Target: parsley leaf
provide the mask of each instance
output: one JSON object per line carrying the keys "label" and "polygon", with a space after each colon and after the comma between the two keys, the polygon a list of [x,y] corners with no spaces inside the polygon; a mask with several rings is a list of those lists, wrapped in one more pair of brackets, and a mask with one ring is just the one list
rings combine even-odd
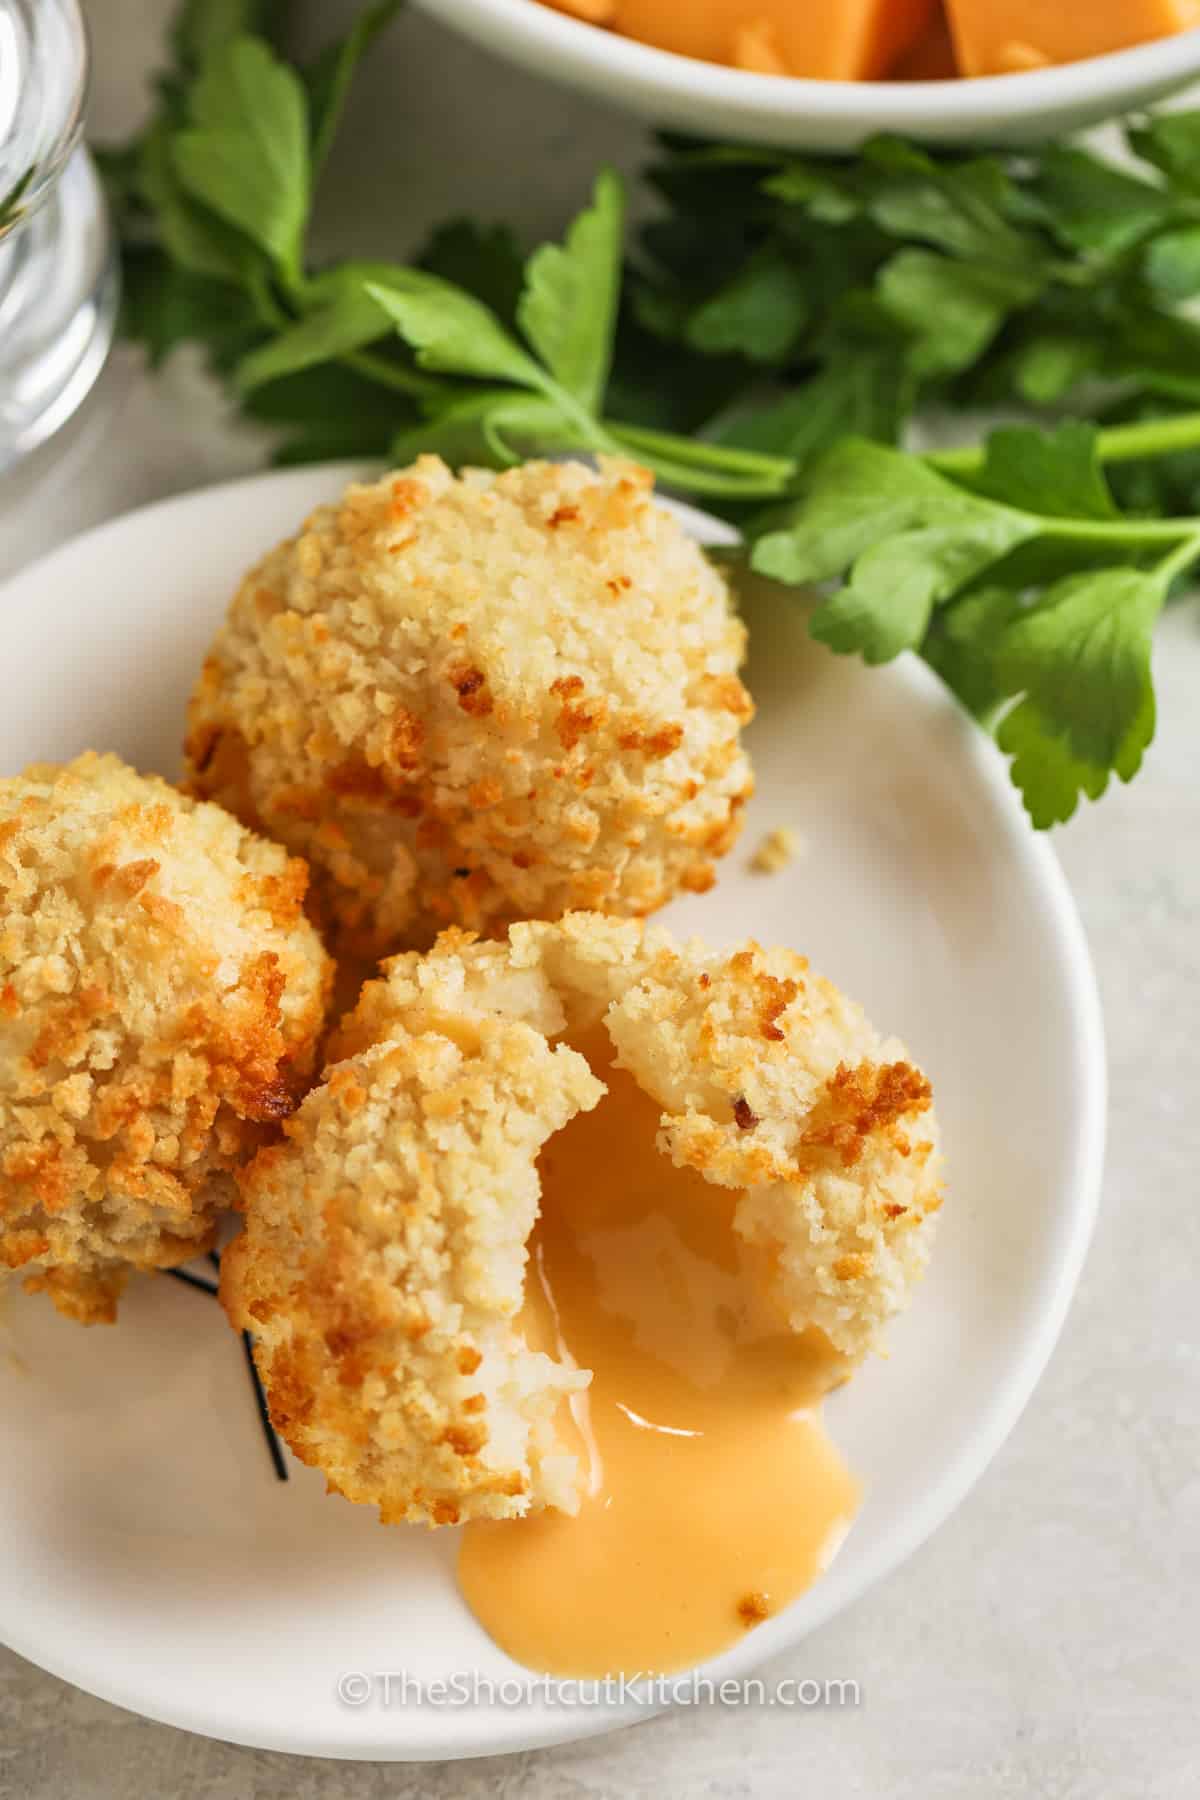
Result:
{"label": "parsley leaf", "polygon": [[1069,819],[1075,810],[1081,793],[1093,800],[1100,798],[1108,784],[1108,772],[1073,755],[1061,734],[1056,732],[1033,701],[1026,698],[1010,710],[1001,721],[995,735],[1000,749],[1012,759],[1011,772],[1034,826],[1043,830]]}
{"label": "parsley leaf", "polygon": [[1030,332],[1016,350],[1011,360],[1011,381],[1018,397],[1032,406],[1045,407],[1063,401],[1078,384],[1096,372],[1102,360],[1099,346],[1085,334],[1078,331],[1070,334],[1055,329],[1041,328]]}
{"label": "parsley leaf", "polygon": [[620,282],[624,202],[622,185],[613,170],[602,170],[596,181],[592,205],[575,218],[562,245],[546,243],[529,258],[517,317],[522,331],[563,389],[591,412],[600,406],[607,383]]}
{"label": "parsley leaf", "polygon": [[155,210],[158,230],[164,246],[176,265],[196,275],[204,275],[237,286],[242,284],[253,262],[253,249],[244,237],[190,197],[176,175],[169,132],[164,123],[149,130],[140,153],[138,179],[141,192]]}
{"label": "parsley leaf", "polygon": [[875,177],[867,209],[872,219],[893,238],[913,239],[980,266],[1012,265],[1030,270],[1041,254],[1037,239],[1011,221],[1020,211],[1015,187],[1003,165],[993,157],[941,163],[922,148],[883,136],[865,145],[862,158]]}
{"label": "parsley leaf", "polygon": [[950,601],[935,614],[921,652],[971,714],[988,724],[999,706],[1011,697],[998,669],[998,649],[1005,629],[1020,610],[1020,596],[1007,586],[977,586]]}
{"label": "parsley leaf", "polygon": [[503,328],[486,306],[461,290],[439,284],[436,291],[402,291],[399,287],[368,280],[364,285],[365,294],[376,303],[415,352],[420,366],[440,373],[505,381],[537,390],[545,385],[545,373],[528,353]]}
{"label": "parsley leaf", "polygon": [[1000,646],[1000,664],[1012,692],[1023,692],[1064,739],[1073,756],[1101,769],[1114,768],[1127,781],[1136,770],[1153,731],[1154,712],[1150,662],[1151,629],[1165,595],[1161,575],[1130,568],[1111,568],[1072,575],[1046,589],[1037,604],[1009,623]]}
{"label": "parsley leaf", "polygon": [[910,336],[909,364],[918,378],[956,373],[975,363],[996,335],[1009,312],[1031,300],[1038,291],[1036,279],[1022,271],[973,266],[923,249],[898,251],[879,271],[876,290],[885,309]]}
{"label": "parsley leaf", "polygon": [[814,470],[806,496],[785,528],[759,537],[752,554],[753,568],[780,581],[818,581],[848,570],[849,580],[813,615],[812,634],[838,652],[859,652],[868,663],[880,663],[921,644],[935,604],[960,590],[1010,550],[1036,533],[1037,527],[1025,514],[971,495],[907,455],[861,441],[847,440],[824,457]]}
{"label": "parsley leaf", "polygon": [[726,284],[692,311],[684,329],[688,344],[707,353],[739,352],[752,362],[774,363],[783,361],[795,345],[810,316],[808,284],[796,263],[776,248],[769,248],[750,261]]}
{"label": "parsley leaf", "polygon": [[1021,426],[996,428],[988,437],[982,469],[970,482],[973,490],[1033,513],[1096,519],[1114,518],[1118,513],[1099,463],[1097,428],[1079,421],[1069,421],[1049,432]]}
{"label": "parsley leaf", "polygon": [[1155,294],[1170,303],[1184,302],[1200,294],[1200,225],[1191,225],[1161,233],[1149,244],[1142,264],[1146,281]]}
{"label": "parsley leaf", "polygon": [[1032,190],[1044,210],[1043,217],[1056,238],[1068,247],[1090,254],[1109,255],[1123,251],[1169,219],[1172,210],[1170,196],[1160,187],[1108,164],[1078,148],[1052,146],[1043,153],[1039,174]]}
{"label": "parsley leaf", "polygon": [[297,276],[310,199],[308,112],[303,86],[294,70],[276,58],[264,41],[240,36],[208,59],[188,98],[191,125],[173,136],[170,147],[173,169],[186,190],[266,252],[285,274]]}
{"label": "parsley leaf", "polygon": [[784,526],[759,537],[754,548],[754,568],[778,580],[800,582],[826,579],[849,568],[888,539],[922,529],[960,531],[967,540],[992,540],[996,557],[1032,531],[1022,516],[978,498],[940,476],[919,459],[866,441],[847,439],[821,459],[806,485],[806,493]]}
{"label": "parsley leaf", "polygon": [[735,412],[716,434],[719,441],[792,458],[801,468],[810,458],[845,437],[865,437],[884,443],[895,442],[910,406],[913,377],[902,356],[892,347],[866,348],[832,357],[802,390],[746,412]]}

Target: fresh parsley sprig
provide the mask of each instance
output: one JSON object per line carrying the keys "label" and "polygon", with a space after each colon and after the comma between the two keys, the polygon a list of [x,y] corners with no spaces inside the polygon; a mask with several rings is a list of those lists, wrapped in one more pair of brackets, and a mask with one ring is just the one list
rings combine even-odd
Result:
{"label": "fresh parsley sprig", "polygon": [[[295,67],[277,49],[270,0],[187,0],[150,127],[104,163],[123,238],[127,328],[158,360],[183,338],[199,341],[249,413],[280,428],[285,459],[440,452],[451,463],[512,464],[531,452],[633,453],[675,491],[698,496],[739,519],[751,566],[779,582],[825,586],[811,629],[829,647],[875,663],[918,649],[997,738],[1036,825],[1048,826],[1137,770],[1155,725],[1149,649],[1154,621],[1177,580],[1200,561],[1200,411],[1200,330],[1186,308],[1200,293],[1200,113],[1148,120],[1128,134],[1142,167],[1130,173],[1066,146],[1015,157],[944,155],[881,139],[853,159],[825,163],[742,148],[670,146],[652,174],[665,208],[643,235],[639,264],[625,267],[623,186],[607,169],[564,238],[525,255],[507,230],[460,219],[440,229],[417,261],[313,265],[308,233],[314,196],[357,63],[398,5],[380,0],[313,64]],[[1005,427],[980,444],[921,456],[894,447],[916,405],[927,402],[1093,410],[1102,418]]]}
{"label": "fresh parsley sprig", "polygon": [[[730,374],[723,438],[803,459],[854,432],[894,442],[918,405],[1052,407],[1089,412],[1150,397],[1200,405],[1200,327],[1189,304],[1200,294],[1200,113],[1149,118],[1126,132],[1127,164],[1121,167],[1076,145],[1052,145],[1009,155],[939,153],[883,136],[852,158],[826,160],[675,142],[649,173],[664,207],[645,229],[631,293],[641,326],[692,360],[721,358]],[[810,397],[810,407],[796,405],[796,388]]]}
{"label": "fresh parsley sprig", "polygon": [[994,431],[981,452],[952,452],[927,461],[865,440],[845,439],[813,468],[803,499],[755,539],[751,556],[756,569],[782,582],[807,583],[845,578],[812,616],[812,634],[832,648],[878,664],[907,649],[920,649],[978,716],[994,728],[1035,825],[1045,827],[1070,817],[1081,793],[1097,799],[1114,772],[1126,782],[1136,773],[1155,726],[1150,653],[1153,624],[1175,580],[1200,559],[1200,516],[1150,520],[1119,512],[1100,466],[1102,439],[1094,426],[1075,421],[1048,433],[1017,426]]}
{"label": "fresh parsley sprig", "polygon": [[313,195],[357,61],[397,8],[398,0],[384,0],[361,15],[348,37],[304,71],[288,64],[266,39],[243,30],[250,1],[193,0],[176,40],[186,46],[182,73],[167,82],[158,115],[139,143],[112,159],[130,253],[127,322],[161,357],[178,335],[201,336],[250,409],[270,419],[279,401],[292,408],[311,390],[318,439],[299,448],[329,454],[328,402],[340,392],[342,419],[353,420],[361,384],[389,391],[391,431],[379,442],[379,408],[371,411],[369,433],[335,448],[408,455],[416,445],[451,457],[510,463],[537,447],[613,454],[633,450],[674,486],[734,503],[784,493],[794,469],[788,458],[627,427],[604,412],[621,286],[624,194],[616,174],[600,172],[591,204],[573,222],[563,243],[542,245],[522,264],[513,322],[498,318],[486,301],[431,268],[354,260],[325,270],[310,268],[307,241]]}

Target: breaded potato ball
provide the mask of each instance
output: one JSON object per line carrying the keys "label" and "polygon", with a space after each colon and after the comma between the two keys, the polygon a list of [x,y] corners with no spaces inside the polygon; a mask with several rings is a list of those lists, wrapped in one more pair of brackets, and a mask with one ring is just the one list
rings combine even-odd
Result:
{"label": "breaded potato ball", "polygon": [[[285,1127],[286,1143],[262,1152],[241,1178],[246,1227],[223,1255],[222,1297],[234,1326],[251,1329],[274,1420],[294,1451],[352,1500],[377,1504],[384,1522],[514,1517],[548,1505],[574,1511],[581,1472],[554,1433],[558,1398],[591,1375],[527,1347],[519,1326],[527,1242],[539,1207],[538,1148],[576,1112],[601,1104],[602,1086],[561,1034],[580,1036],[602,1023],[619,1062],[662,1110],[658,1147],[668,1161],[737,1194],[733,1230],[764,1253],[755,1260],[784,1329],[819,1328],[847,1360],[862,1357],[905,1303],[929,1256],[932,1218],[940,1203],[939,1157],[929,1084],[897,1041],[881,1039],[857,1007],[792,953],[753,945],[722,953],[597,914],[572,914],[559,923],[514,924],[505,944],[448,931],[429,953],[396,956],[333,1038],[328,1073]],[[620,1134],[613,1143],[613,1183],[621,1181]]]}
{"label": "breaded potato ball", "polygon": [[129,1270],[170,1266],[189,1259],[210,1244],[218,1211],[231,1197],[230,1170],[262,1141],[262,1122],[274,1123],[291,1111],[309,1076],[323,1019],[330,964],[303,910],[305,865],[251,833],[218,807],[194,803],[157,778],[141,776],[115,756],[89,753],[64,766],[38,765],[0,783],[0,1266],[27,1270],[26,1288],[47,1293],[60,1311],[86,1323],[111,1320]]}
{"label": "breaded potato ball", "polygon": [[731,847],[752,781],[738,733],[753,709],[737,674],[746,642],[722,577],[651,493],[652,477],[634,464],[528,464],[501,474],[471,469],[456,478],[437,457],[429,457],[318,510],[243,580],[192,699],[186,748],[190,790],[219,802],[309,859],[316,897],[337,948],[367,957],[427,943],[448,923],[493,933],[517,918],[555,918],[582,906],[622,915],[646,915],[682,889],[701,891],[714,881],[714,859]]}

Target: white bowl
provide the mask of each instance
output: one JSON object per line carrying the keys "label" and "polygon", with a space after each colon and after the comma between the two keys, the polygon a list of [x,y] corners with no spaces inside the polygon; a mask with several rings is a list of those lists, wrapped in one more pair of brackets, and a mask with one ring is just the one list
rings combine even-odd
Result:
{"label": "white bowl", "polygon": [[1200,78],[1200,28],[1102,57],[1027,73],[962,80],[904,83],[823,81],[743,72],[656,49],[566,16],[535,0],[416,0],[423,10],[503,57],[624,108],[653,123],[701,136],[753,140],[791,149],[850,151],[877,132],[891,132],[932,142],[1018,143],[1055,137],[1145,105]]}
{"label": "white bowl", "polygon": [[[935,1082],[952,1183],[930,1272],[912,1310],[890,1333],[890,1352],[829,1400],[828,1427],[864,1486],[863,1507],[830,1570],[809,1591],[701,1671],[716,1683],[798,1643],[893,1568],[955,1509],[1013,1426],[1049,1355],[1075,1286],[1095,1213],[1102,1151],[1106,1077],[1097,995],[1080,924],[1049,844],[1030,830],[997,749],[914,656],[874,671],[813,642],[800,598],[748,586],[749,682],[759,710],[747,736],[757,779],[743,846],[729,856],[714,890],[673,903],[667,923],[725,945],[747,936],[799,946],[888,1029],[901,1031]],[[379,1527],[373,1509],[326,1497],[320,1472],[293,1464],[286,1485],[273,1478],[237,1342],[212,1299],[162,1277],[132,1283],[118,1328],[84,1332],[37,1298],[10,1291],[0,1324],[0,1641],[67,1680],[138,1713],[235,1742],[314,1755],[372,1760],[472,1756],[562,1741],[636,1721],[663,1702],[642,1684],[630,1699],[524,1691],[529,1677],[482,1633],[454,1583],[457,1533]],[[77,539],[0,588],[0,663],[8,677],[0,721],[0,774],[96,745],[173,774],[187,693],[241,570],[357,472],[345,465],[278,472],[168,500]],[[764,832],[785,823],[803,833],[795,863],[768,878],[747,865]],[[686,525],[705,542],[728,541],[728,527],[681,508]],[[468,1682],[424,1699],[399,1683],[402,1671],[414,1682]],[[980,1593],[962,1594],[962,1631],[977,1629]]]}

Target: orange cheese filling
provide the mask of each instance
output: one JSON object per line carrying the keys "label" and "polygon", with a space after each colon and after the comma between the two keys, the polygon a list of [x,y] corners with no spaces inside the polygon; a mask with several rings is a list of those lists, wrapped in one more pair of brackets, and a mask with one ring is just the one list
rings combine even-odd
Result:
{"label": "orange cheese filling", "polygon": [[654,1147],[659,1111],[626,1074],[588,1057],[609,1088],[608,1098],[552,1139],[541,1157],[542,1213],[532,1245],[522,1326],[530,1344],[594,1370],[590,1390],[574,1399],[561,1433],[581,1457],[584,1493],[577,1517],[549,1510],[516,1522],[474,1522],[465,1529],[459,1563],[459,1585],[477,1617],[499,1645],[527,1667],[561,1676],[677,1670],[728,1647],[748,1629],[786,1606],[822,1572],[848,1528],[859,1498],[857,1485],[822,1427],[819,1402],[847,1373],[820,1333],[797,1339],[765,1310],[762,1275],[732,1230],[735,1196],[671,1165]]}
{"label": "orange cheese filling", "polygon": [[959,68],[967,76],[1022,72],[1046,65],[1076,61],[1112,52],[1200,25],[1200,0],[1089,0],[1087,5],[1050,6],[1043,0],[945,0]]}
{"label": "orange cheese filling", "polygon": [[560,9],[646,43],[690,57],[770,73],[838,80],[880,78],[926,29],[934,10],[934,0],[782,0],[620,0],[552,0]]}
{"label": "orange cheese filling", "polygon": [[762,73],[833,80],[924,80],[1023,72],[1051,65],[1083,60],[1200,26],[1200,0],[1089,0],[1089,5],[1052,7],[1044,0],[868,0],[667,0],[545,0],[559,10],[662,49],[694,58]]}

